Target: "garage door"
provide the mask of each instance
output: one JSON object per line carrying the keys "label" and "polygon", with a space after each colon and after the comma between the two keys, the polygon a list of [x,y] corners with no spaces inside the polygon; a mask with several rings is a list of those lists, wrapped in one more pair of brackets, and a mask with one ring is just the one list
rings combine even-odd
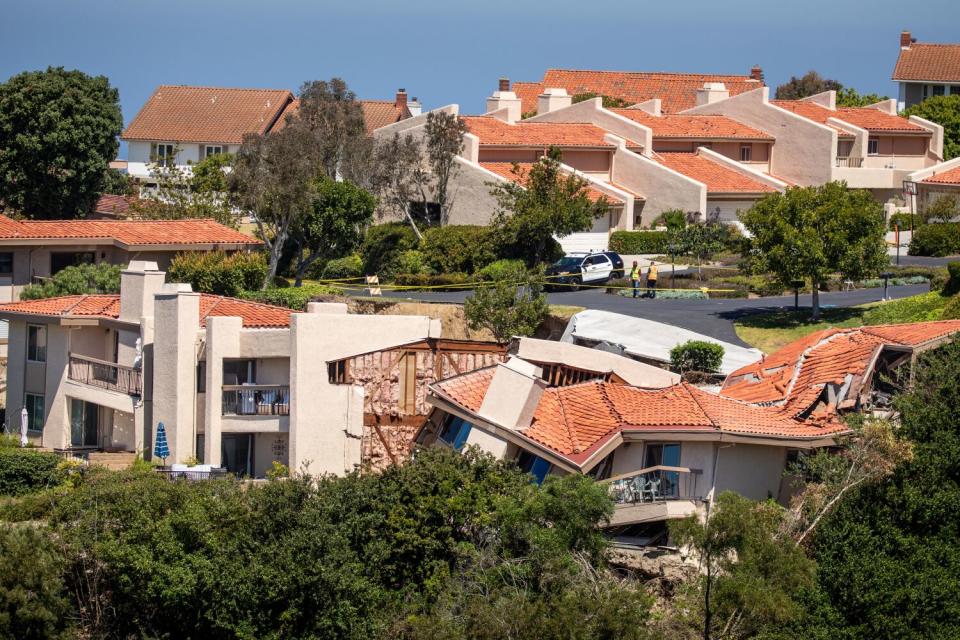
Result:
{"label": "garage door", "polygon": [[610,222],[610,213],[595,220],[592,228],[588,232],[576,233],[566,236],[557,238],[565,252],[583,252],[604,251],[608,249]]}
{"label": "garage door", "polygon": [[716,214],[719,208],[719,222],[733,222],[738,220],[737,215],[738,210],[748,210],[754,203],[754,201],[735,201],[713,200],[708,200],[707,207],[708,217],[712,219]]}

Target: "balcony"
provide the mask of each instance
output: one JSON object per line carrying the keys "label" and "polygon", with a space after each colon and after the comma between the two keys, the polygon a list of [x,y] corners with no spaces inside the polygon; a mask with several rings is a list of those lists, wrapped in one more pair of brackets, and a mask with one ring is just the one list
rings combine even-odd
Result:
{"label": "balcony", "polygon": [[610,523],[615,526],[685,517],[695,512],[701,497],[698,493],[696,484],[701,470],[673,466],[657,465],[605,480],[609,485],[610,494],[615,504],[615,511]]}
{"label": "balcony", "polygon": [[100,388],[132,396],[142,396],[142,375],[139,369],[86,356],[70,353],[69,358],[68,379],[86,385]]}
{"label": "balcony", "polygon": [[837,156],[835,167],[852,168],[861,168],[863,164],[863,157],[843,156]]}
{"label": "balcony", "polygon": [[222,385],[222,416],[288,416],[290,404],[289,386],[276,384],[259,385],[255,384],[245,384],[241,385]]}

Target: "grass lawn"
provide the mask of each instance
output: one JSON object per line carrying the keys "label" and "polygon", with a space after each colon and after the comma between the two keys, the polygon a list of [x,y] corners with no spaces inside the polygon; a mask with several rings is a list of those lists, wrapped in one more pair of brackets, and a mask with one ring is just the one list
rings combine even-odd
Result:
{"label": "grass lawn", "polygon": [[552,316],[563,319],[568,320],[575,314],[585,310],[585,307],[572,305],[562,305],[553,304],[549,305],[550,313]]}
{"label": "grass lawn", "polygon": [[941,295],[937,291],[887,302],[877,302],[856,307],[822,309],[820,322],[810,322],[810,311],[782,311],[745,316],[734,323],[735,331],[742,341],[769,354],[787,344],[808,334],[822,329],[854,327],[863,325],[892,324],[938,320],[949,298]]}

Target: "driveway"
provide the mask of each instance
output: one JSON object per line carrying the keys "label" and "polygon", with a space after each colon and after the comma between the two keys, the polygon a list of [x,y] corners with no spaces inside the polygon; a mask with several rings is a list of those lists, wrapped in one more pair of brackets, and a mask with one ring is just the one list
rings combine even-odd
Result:
{"label": "driveway", "polygon": [[[751,314],[793,308],[793,296],[768,297],[755,299],[667,300],[636,299],[607,294],[599,288],[574,292],[555,292],[547,294],[550,304],[569,305],[602,310],[658,321],[692,330],[724,341],[746,346],[736,335],[732,324],[735,319]],[[844,292],[820,293],[821,306],[847,307],[878,301],[882,295],[882,287]],[[438,302],[461,303],[471,292],[394,292],[384,291],[384,297]],[[927,283],[894,287],[890,287],[888,293],[893,299],[911,296],[930,291]],[[800,295],[800,307],[810,308],[811,294]],[[358,290],[357,295],[366,295]]]}

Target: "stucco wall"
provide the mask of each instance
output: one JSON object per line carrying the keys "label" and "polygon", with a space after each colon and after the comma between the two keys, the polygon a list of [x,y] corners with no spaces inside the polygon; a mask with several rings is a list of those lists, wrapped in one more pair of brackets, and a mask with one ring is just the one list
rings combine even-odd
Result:
{"label": "stucco wall", "polygon": [[634,210],[634,227],[647,226],[664,211],[675,209],[704,213],[706,206],[706,186],[683,175],[673,171],[655,161],[621,148],[615,154],[611,181],[647,197],[637,224],[638,213],[636,203]]}
{"label": "stucco wall", "polygon": [[156,424],[164,421],[171,456],[167,458],[168,463],[180,463],[194,455],[196,430],[194,418],[194,405],[190,400],[196,392],[196,367],[199,332],[199,294],[187,292],[168,292],[159,293],[155,298],[154,317],[155,326],[153,372],[153,421],[149,426],[150,436],[145,442],[145,448],[150,452],[154,448]]}
{"label": "stucco wall", "polygon": [[483,225],[490,223],[497,208],[497,203],[495,199],[490,193],[489,183],[501,183],[506,181],[502,178],[462,159],[457,157],[456,164],[456,172],[448,185],[448,191],[452,197],[452,201],[449,211],[449,218],[450,224],[460,224]]}
{"label": "stucco wall", "polygon": [[620,137],[640,144],[646,149],[651,148],[652,132],[649,128],[613,112],[602,108],[602,98],[586,100],[545,114],[540,114],[526,121],[531,122],[592,123]]}
{"label": "stucco wall", "polygon": [[731,490],[753,500],[764,500],[770,497],[775,498],[779,495],[781,482],[786,460],[786,449],[782,447],[738,444],[734,446],[720,448],[716,482],[717,494],[726,490]]}

